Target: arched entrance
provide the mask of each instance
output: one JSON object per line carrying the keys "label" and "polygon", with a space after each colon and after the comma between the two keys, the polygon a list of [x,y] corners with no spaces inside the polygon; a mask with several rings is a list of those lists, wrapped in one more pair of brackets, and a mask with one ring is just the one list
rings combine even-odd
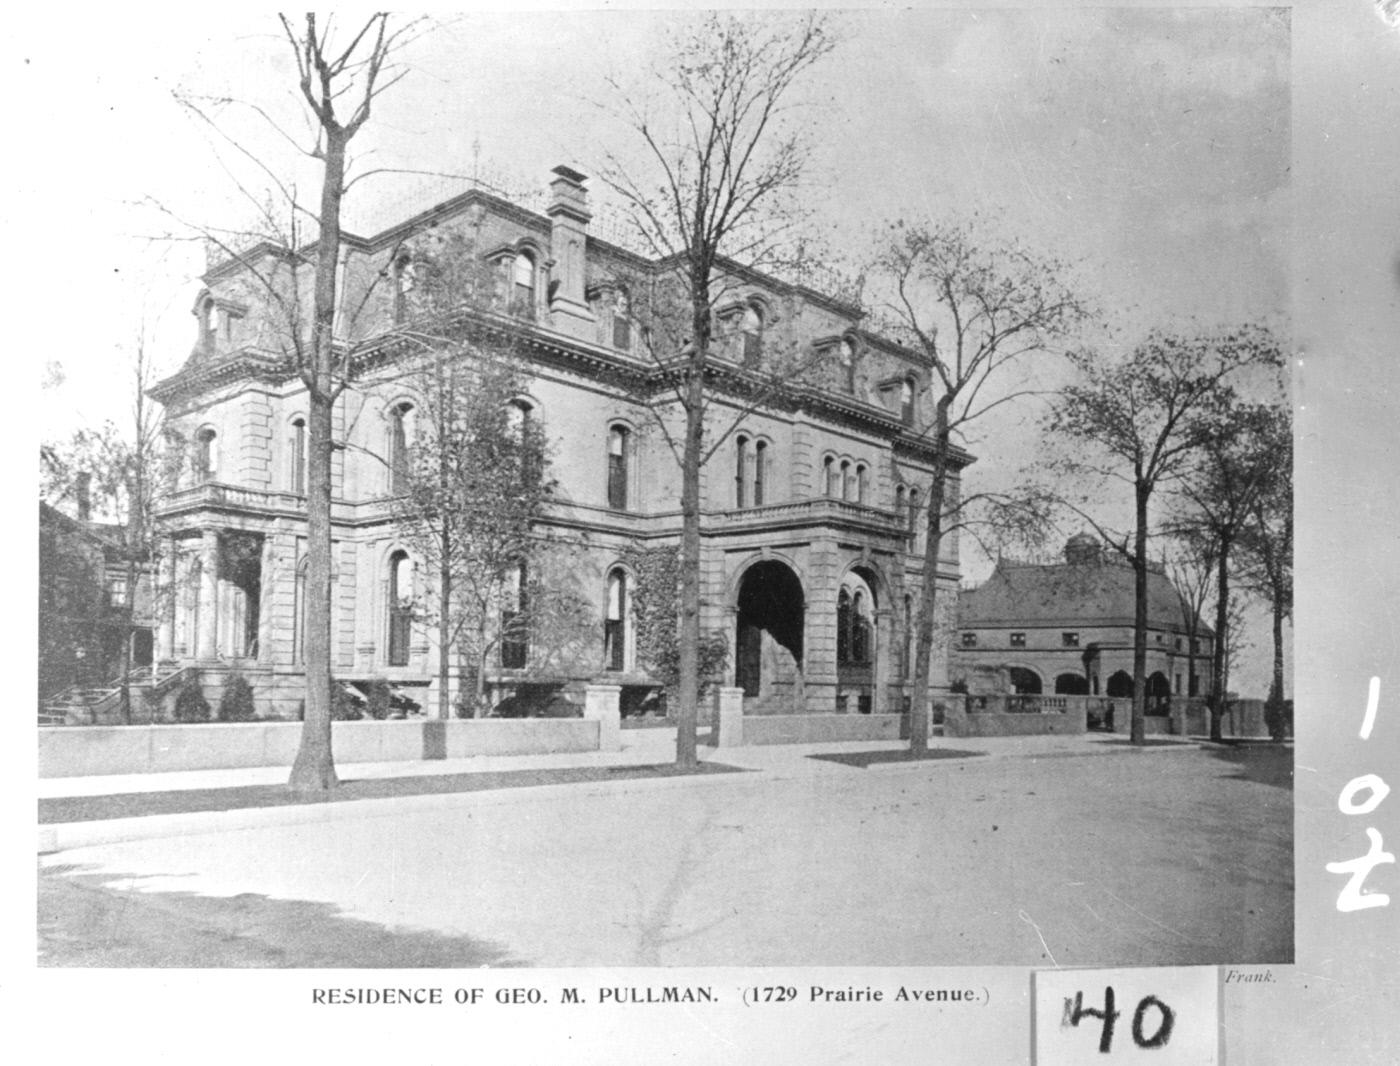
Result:
{"label": "arched entrance", "polygon": [[1111,675],[1108,680],[1106,690],[1106,695],[1112,698],[1118,698],[1131,699],[1133,695],[1133,676],[1125,671],[1120,670]]}
{"label": "arched entrance", "polygon": [[1165,674],[1159,671],[1152,674],[1148,677],[1146,685],[1146,698],[1144,714],[1157,717],[1164,717],[1170,715],[1170,684]]}
{"label": "arched entrance", "polygon": [[1008,671],[1010,683],[1016,695],[1040,695],[1042,691],[1042,682],[1040,677],[1035,671],[1022,667],[1011,667]]}
{"label": "arched entrance", "polygon": [[1087,695],[1089,691],[1088,679],[1083,675],[1076,673],[1061,673],[1055,679],[1054,690],[1055,694],[1076,695]]}
{"label": "arched entrance", "polygon": [[742,688],[746,696],[774,704],[773,710],[791,710],[799,692],[803,659],[804,594],[800,580],[786,564],[773,560],[763,560],[753,565],[742,576],[737,597],[737,622],[735,648],[736,686]]}

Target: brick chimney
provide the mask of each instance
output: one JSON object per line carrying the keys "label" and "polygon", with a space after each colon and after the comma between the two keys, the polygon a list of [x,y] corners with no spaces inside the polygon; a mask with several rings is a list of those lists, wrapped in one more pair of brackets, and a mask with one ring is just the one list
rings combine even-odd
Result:
{"label": "brick chimney", "polygon": [[78,512],[78,520],[86,522],[91,520],[91,496],[90,485],[92,476],[90,472],[81,472],[76,475],[75,484],[76,505]]}
{"label": "brick chimney", "polygon": [[597,341],[596,320],[585,299],[585,246],[588,223],[591,219],[584,175],[562,164],[552,169],[556,179],[551,183],[552,200],[545,212],[551,220],[551,253],[554,263],[552,292],[549,303],[552,325],[557,330],[585,340]]}

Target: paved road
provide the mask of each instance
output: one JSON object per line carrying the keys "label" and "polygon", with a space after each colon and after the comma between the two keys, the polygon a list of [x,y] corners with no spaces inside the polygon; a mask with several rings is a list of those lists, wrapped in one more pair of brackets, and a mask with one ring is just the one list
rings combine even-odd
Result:
{"label": "paved road", "polygon": [[371,815],[76,848],[41,859],[41,956],[48,964],[219,965],[1004,965],[1178,964],[1285,962],[1292,958],[1292,805],[1283,750],[1262,748],[1247,755],[1198,750],[1019,759],[984,758],[865,769],[815,762],[810,773],[755,773],[588,788],[570,786],[379,804]]}

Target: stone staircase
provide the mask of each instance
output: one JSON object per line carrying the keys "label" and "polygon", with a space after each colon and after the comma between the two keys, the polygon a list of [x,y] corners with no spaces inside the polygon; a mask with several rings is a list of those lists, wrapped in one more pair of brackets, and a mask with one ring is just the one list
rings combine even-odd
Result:
{"label": "stone staircase", "polygon": [[[96,686],[73,685],[43,700],[38,710],[37,724],[41,726],[70,725],[90,725],[114,714],[120,702],[121,679],[117,678]],[[141,690],[162,689],[184,672],[172,663],[155,666],[133,668],[129,677],[133,701]]]}

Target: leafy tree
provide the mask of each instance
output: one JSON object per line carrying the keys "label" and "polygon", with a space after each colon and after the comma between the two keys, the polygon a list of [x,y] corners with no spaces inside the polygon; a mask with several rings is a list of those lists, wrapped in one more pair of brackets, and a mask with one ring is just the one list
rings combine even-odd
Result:
{"label": "leafy tree", "polygon": [[1132,489],[1133,523],[1127,531],[1113,531],[1087,513],[1081,503],[1066,495],[1065,502],[1091,523],[1110,544],[1131,562],[1135,572],[1134,685],[1131,737],[1133,744],[1144,744],[1149,510],[1158,487],[1179,485],[1239,401],[1235,383],[1246,383],[1252,372],[1273,379],[1282,360],[1278,341],[1263,327],[1247,326],[1225,332],[1186,334],[1153,331],[1125,357],[1115,360],[1095,351],[1078,351],[1072,357],[1080,378],[1062,391],[1046,423],[1048,430],[1074,449],[1056,464],[1067,478],[1079,483],[1081,490],[1100,494],[1105,485],[1126,485]]}
{"label": "leafy tree", "polygon": [[1049,521],[1048,499],[1044,492],[949,494],[949,480],[967,460],[959,445],[971,425],[989,410],[1027,395],[1026,388],[1004,390],[1017,366],[1052,353],[1089,313],[1085,303],[1062,282],[1065,264],[1031,255],[1015,244],[996,240],[973,222],[953,222],[919,225],[897,222],[890,227],[885,246],[875,261],[873,283],[881,296],[880,313],[891,335],[920,354],[932,371],[927,387],[932,404],[931,416],[914,430],[934,447],[928,487],[922,585],[917,614],[910,747],[915,753],[927,750],[930,720],[929,679],[937,619],[937,564],[946,539],[955,531],[989,524],[999,538],[1036,542]]}
{"label": "leafy tree", "polygon": [[[680,410],[684,425],[673,431],[666,410],[657,408],[656,425],[671,447],[682,472],[681,596],[677,691],[677,765],[692,768],[696,763],[697,696],[700,676],[700,469],[735,425],[706,437],[707,380],[716,346],[715,313],[728,291],[725,279],[735,262],[758,270],[792,267],[803,259],[801,245],[791,240],[800,216],[790,198],[802,179],[809,148],[789,121],[793,86],[835,46],[833,36],[821,15],[766,20],[711,14],[675,34],[645,93],[630,94],[615,84],[624,121],[636,138],[641,161],[625,163],[609,154],[600,175],[621,202],[634,232],[663,266],[663,276],[648,290],[647,346],[667,371],[667,408]],[[770,383],[783,376],[770,371]]]}

